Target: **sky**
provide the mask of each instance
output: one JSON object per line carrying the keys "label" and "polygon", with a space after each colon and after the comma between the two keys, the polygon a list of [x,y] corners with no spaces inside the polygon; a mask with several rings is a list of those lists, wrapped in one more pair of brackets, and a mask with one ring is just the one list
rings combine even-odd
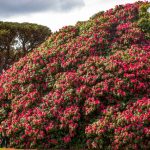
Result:
{"label": "sky", "polygon": [[88,20],[91,16],[100,11],[106,10],[112,8],[116,5],[124,4],[129,3],[133,3],[137,1],[138,0],[0,0],[0,19],[1,21],[22,22],[26,22],[35,23],[47,26],[53,31],[57,31],[64,26],[71,25],[75,25],[77,21],[83,21]]}

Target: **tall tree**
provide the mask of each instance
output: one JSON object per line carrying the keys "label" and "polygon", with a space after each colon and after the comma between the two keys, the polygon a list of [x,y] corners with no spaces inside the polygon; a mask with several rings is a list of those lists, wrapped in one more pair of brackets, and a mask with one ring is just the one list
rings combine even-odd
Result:
{"label": "tall tree", "polygon": [[25,54],[29,51],[35,48],[40,44],[45,41],[47,37],[51,34],[51,32],[48,27],[40,25],[28,23],[22,23],[18,25],[18,37],[17,37],[19,45],[21,46],[24,54]]}
{"label": "tall tree", "polygon": [[12,47],[13,46],[15,42],[15,38],[17,34],[16,35],[16,30],[14,24],[15,26],[15,23],[13,24],[9,22],[5,23],[6,22],[0,22],[0,48],[1,52],[5,55],[4,57],[5,63],[4,61],[5,65],[3,66],[5,66],[9,63],[10,55]]}
{"label": "tall tree", "polygon": [[[0,21],[0,56],[1,54],[0,63],[0,73],[1,71],[1,70],[6,68],[6,67],[14,62],[27,53],[35,48],[40,44],[45,41],[48,36],[50,36],[51,32],[51,31],[48,27],[40,25],[29,23],[24,23],[8,22],[4,22]],[[21,52],[21,56],[20,54]]]}

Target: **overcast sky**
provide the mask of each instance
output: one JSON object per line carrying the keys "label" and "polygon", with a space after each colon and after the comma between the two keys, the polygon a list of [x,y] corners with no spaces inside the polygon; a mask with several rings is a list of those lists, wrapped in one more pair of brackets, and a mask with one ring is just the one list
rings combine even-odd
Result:
{"label": "overcast sky", "polygon": [[69,25],[73,25],[78,21],[82,21],[86,20],[94,14],[100,11],[105,10],[106,10],[120,4],[131,3],[138,1],[136,0],[0,0],[0,20],[5,21],[24,22],[28,22],[35,23],[48,26],[52,31],[54,31],[58,30],[64,26]]}

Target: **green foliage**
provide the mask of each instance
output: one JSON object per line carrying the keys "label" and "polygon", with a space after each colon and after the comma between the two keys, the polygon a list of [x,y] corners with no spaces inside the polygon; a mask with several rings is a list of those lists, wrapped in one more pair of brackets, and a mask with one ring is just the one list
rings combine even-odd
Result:
{"label": "green foliage", "polygon": [[79,21],[81,22],[77,22],[77,26],[79,27],[79,33],[81,34],[88,30],[92,27],[93,27],[94,23],[95,22],[89,21]]}
{"label": "green foliage", "polygon": [[101,11],[95,14],[91,17],[89,18],[93,20],[98,18],[102,16],[104,13],[104,11]]}
{"label": "green foliage", "polygon": [[138,26],[146,33],[146,36],[149,40],[150,38],[150,13],[148,12],[148,8],[150,8],[150,3],[147,3],[143,4],[140,8],[139,16],[140,18],[138,22]]}

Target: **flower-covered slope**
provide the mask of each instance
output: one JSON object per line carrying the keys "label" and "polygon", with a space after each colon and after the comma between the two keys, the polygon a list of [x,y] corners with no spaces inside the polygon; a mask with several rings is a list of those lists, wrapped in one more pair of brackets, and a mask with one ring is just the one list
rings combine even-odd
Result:
{"label": "flower-covered slope", "polygon": [[98,13],[85,22],[79,22],[74,26],[68,26],[53,34],[42,46],[30,53],[12,66],[12,67],[0,76],[0,142],[6,140],[9,147],[22,148],[66,148],[75,147],[79,149],[80,147],[117,150],[122,149],[150,149],[150,129],[149,125],[150,121],[150,45],[150,20],[149,22],[150,14],[146,11],[150,5],[148,2],[137,2],[132,4],[121,5],[107,11]]}

